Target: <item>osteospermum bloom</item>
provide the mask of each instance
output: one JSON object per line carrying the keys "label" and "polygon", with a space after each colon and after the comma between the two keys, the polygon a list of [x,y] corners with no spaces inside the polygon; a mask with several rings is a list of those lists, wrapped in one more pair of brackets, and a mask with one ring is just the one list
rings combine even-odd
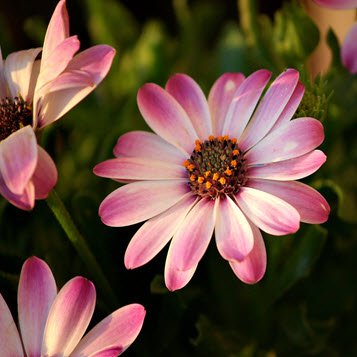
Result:
{"label": "osteospermum bloom", "polygon": [[[30,49],[12,53],[4,61],[0,51],[0,194],[17,207],[27,210],[33,208],[35,199],[45,199],[57,181],[57,170],[51,158],[37,143],[35,132],[55,121],[61,117],[94,89],[106,75],[110,68],[115,51],[110,46],[102,45],[94,46],[76,55],[81,43],[76,36],[69,36],[69,20],[65,4],[65,0],[61,0],[58,4],[48,26],[44,41],[43,48]],[[36,58],[41,54],[41,59]]]}
{"label": "osteospermum bloom", "polygon": [[193,275],[215,231],[216,245],[222,257],[228,261],[235,274],[245,283],[253,283],[261,280],[266,268],[266,252],[260,229],[272,235],[284,235],[296,232],[300,222],[315,223],[325,222],[329,213],[328,203],[315,189],[294,180],[307,176],[316,171],[327,159],[322,151],[314,150],[324,139],[323,126],[317,119],[309,118],[291,119],[302,98],[304,90],[296,70],[288,69],[272,83],[263,98],[259,100],[271,76],[268,70],[260,70],[245,78],[241,73],[225,73],[215,82],[208,96],[208,103],[198,84],[186,74],[176,74],[170,78],[164,89],[153,83],[145,84],[138,92],[138,106],[146,122],[156,134],[142,131],[129,132],[120,137],[114,149],[115,158],[98,164],[94,169],[95,174],[128,183],[108,195],[100,205],[99,214],[106,225],[119,227],[134,224],[148,219],[132,238],[125,254],[125,264],[127,268],[135,268],[148,262],[171,240],[165,267],[165,283],[170,290],[178,289],[186,285]]}
{"label": "osteospermum bloom", "polygon": [[141,329],[145,315],[145,309],[140,304],[133,304],[122,307],[111,314],[95,326],[82,338],[90,322],[95,307],[96,293],[94,285],[88,280],[82,277],[78,276],[67,282],[57,294],[56,284],[51,271],[47,264],[39,258],[31,257],[25,261],[21,272],[18,291],[18,303],[19,333],[6,303],[0,293],[0,346],[1,356],[8,357],[56,357],[60,356],[79,357],[116,357],[129,347],[136,338]]}

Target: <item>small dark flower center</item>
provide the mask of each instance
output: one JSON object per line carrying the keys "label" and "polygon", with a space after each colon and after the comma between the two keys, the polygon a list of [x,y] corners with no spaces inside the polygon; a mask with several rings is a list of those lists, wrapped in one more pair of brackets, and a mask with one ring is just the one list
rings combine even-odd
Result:
{"label": "small dark flower center", "polygon": [[209,139],[202,142],[196,141],[196,146],[192,153],[190,158],[183,163],[188,173],[189,179],[189,184],[192,191],[196,194],[202,197],[210,197],[215,200],[219,196],[236,194],[239,190],[246,182],[246,167],[245,160],[237,145],[237,139],[233,138],[231,140],[228,136],[220,137],[209,136]]}
{"label": "small dark flower center", "polygon": [[20,97],[10,98],[6,97],[6,98],[0,100],[0,141],[5,139],[14,132],[18,130],[27,125],[32,125],[32,108],[28,105],[24,99]]}

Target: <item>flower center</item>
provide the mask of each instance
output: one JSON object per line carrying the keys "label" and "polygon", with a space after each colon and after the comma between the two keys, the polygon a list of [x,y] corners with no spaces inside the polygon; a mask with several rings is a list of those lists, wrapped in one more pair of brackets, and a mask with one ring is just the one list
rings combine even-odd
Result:
{"label": "flower center", "polygon": [[18,130],[27,125],[32,124],[32,108],[21,97],[9,98],[7,97],[3,99],[0,99],[0,141],[5,139],[14,132]]}
{"label": "flower center", "polygon": [[196,146],[192,153],[190,158],[182,164],[187,170],[189,178],[189,184],[192,191],[196,194],[202,197],[210,197],[214,199],[220,196],[236,194],[239,190],[246,182],[246,166],[244,158],[238,147],[236,138],[231,139],[227,136],[217,136],[219,137],[210,136],[209,139],[202,142],[198,140],[195,141]]}

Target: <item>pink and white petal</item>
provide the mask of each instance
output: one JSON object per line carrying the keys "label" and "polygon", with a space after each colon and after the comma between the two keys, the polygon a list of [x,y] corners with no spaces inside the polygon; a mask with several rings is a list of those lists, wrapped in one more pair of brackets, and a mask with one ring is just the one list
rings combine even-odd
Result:
{"label": "pink and white petal", "polygon": [[356,8],[357,6],[357,0],[315,0],[313,1],[319,5],[319,6],[331,8],[336,9],[341,9]]}
{"label": "pink and white petal", "polygon": [[23,356],[23,352],[22,345],[19,334],[14,321],[12,317],[11,313],[6,303],[1,294],[0,295],[0,349],[2,356],[11,357],[19,357]]}
{"label": "pink and white petal", "polygon": [[253,248],[254,240],[252,230],[248,221],[235,202],[227,196],[219,201],[217,212],[215,230],[215,237],[218,250],[222,257],[227,260],[236,260],[241,261],[247,257]]}
{"label": "pink and white petal", "polygon": [[56,89],[63,88],[67,88],[48,93],[43,98],[41,113],[39,113],[38,124],[40,128],[45,126],[57,120],[71,109],[85,97],[96,88],[96,87],[106,76],[111,66],[116,51],[112,47],[105,45],[96,45],[82,52],[73,58],[64,72],[53,86],[60,86]]}
{"label": "pink and white petal", "polygon": [[234,94],[226,114],[221,135],[228,135],[238,139],[243,132],[258,102],[261,95],[271,76],[271,72],[265,69],[261,69],[253,73],[243,81]]}
{"label": "pink and white petal", "polygon": [[42,57],[43,61],[41,62],[45,65],[47,65],[46,61],[54,49],[69,36],[69,20],[68,13],[66,7],[66,0],[60,0],[55,9],[48,26],[47,29],[44,41]]}
{"label": "pink and white petal", "polygon": [[224,122],[228,108],[233,98],[234,94],[245,79],[244,75],[241,73],[223,73],[215,82],[210,91],[208,98],[208,103],[211,115],[212,124],[213,128],[213,134],[216,136],[222,135]]}
{"label": "pink and white petal", "polygon": [[6,185],[10,191],[16,195],[21,195],[24,191],[32,177],[36,167],[38,159],[37,143],[35,134],[32,128],[29,125],[13,133],[4,140],[0,142],[0,173]]}
{"label": "pink and white petal", "polygon": [[114,346],[118,346],[122,347],[124,351],[132,344],[137,337],[142,327],[146,313],[145,308],[139,304],[129,304],[117,310],[108,316],[94,327],[79,343],[71,355],[71,357],[91,356],[102,351],[107,348]]}
{"label": "pink and white petal", "polygon": [[29,92],[33,65],[35,59],[42,49],[40,48],[36,48],[34,49],[24,50],[12,53],[8,55],[5,61],[4,68],[4,73],[8,87],[11,97],[17,97],[21,96],[29,105],[33,100],[28,96]]}
{"label": "pink and white petal", "polygon": [[112,178],[119,181],[134,180],[162,180],[187,178],[187,170],[181,165],[177,165],[165,162],[158,159],[156,160],[148,158],[120,157],[110,159],[98,164],[94,167],[93,172],[98,176]]}
{"label": "pink and white petal", "polygon": [[3,98],[11,96],[9,95],[6,81],[4,73],[4,61],[2,55],[1,46],[0,49],[0,98]]}
{"label": "pink and white petal", "polygon": [[161,213],[175,204],[190,190],[187,184],[186,180],[162,180],[160,181],[145,181],[130,183],[117,189],[107,196],[102,202],[99,208],[99,214],[104,224],[117,227],[131,225],[148,219]]}
{"label": "pink and white petal", "polygon": [[187,153],[190,154],[193,149],[198,136],[187,114],[181,106],[172,95],[167,92],[159,86],[153,83],[147,83],[140,88],[138,92],[137,99],[138,106],[141,113],[147,123],[151,128],[155,132],[164,139],[175,146]]}
{"label": "pink and white petal", "polygon": [[149,159],[158,158],[163,161],[181,165],[189,156],[187,153],[185,154],[180,150],[166,141],[156,134],[143,131],[131,131],[120,136],[114,148],[113,152],[116,157],[125,156]]}
{"label": "pink and white petal", "polygon": [[169,291],[173,291],[178,290],[182,288],[187,285],[192,278],[197,268],[197,265],[187,270],[180,270],[176,267],[174,262],[172,258],[172,244],[170,244],[166,259],[164,277],[165,275],[165,284]]}
{"label": "pink and white petal", "polygon": [[343,65],[353,74],[357,74],[357,24],[355,24],[351,29],[346,36],[341,48],[341,57]]}
{"label": "pink and white petal", "polygon": [[265,246],[261,233],[257,227],[251,224],[251,228],[253,232],[254,236],[254,245],[252,250],[248,256],[242,261],[228,261],[233,271],[239,279],[245,283],[250,284],[254,284],[261,280],[265,273],[266,269],[267,262],[267,258]]}
{"label": "pink and white petal", "polygon": [[34,185],[32,181],[29,181],[22,194],[18,195],[15,194],[10,191],[4,182],[4,181],[0,174],[0,194],[8,201],[15,206],[23,210],[28,210],[26,211],[33,209],[35,202],[35,190]]}
{"label": "pink and white petal", "polygon": [[51,271],[47,264],[42,260],[36,257],[31,257],[26,260],[22,268],[19,284],[18,293],[18,303],[19,325],[25,351],[27,356],[40,356],[45,326],[50,308],[57,294],[57,290],[55,281]]}
{"label": "pink and white petal", "polygon": [[245,155],[246,158],[249,165],[266,164],[266,163],[277,162],[301,156],[310,152],[322,143],[324,139],[324,130],[322,125],[318,120],[311,118],[299,118],[291,121],[272,132],[268,135],[249,151]]}
{"label": "pink and white petal", "polygon": [[285,201],[296,209],[300,216],[300,221],[312,224],[320,224],[327,221],[330,211],[329,205],[323,196],[317,191],[311,187],[303,183],[294,181],[286,182],[281,182],[266,180],[249,180],[249,186],[255,189],[263,191],[273,195]]}
{"label": "pink and white petal", "polygon": [[238,194],[235,195],[236,200],[238,205],[246,216],[257,226],[264,231],[270,234],[279,236],[294,233],[299,229],[300,215],[296,209],[285,201],[271,194],[249,187],[242,187]]}
{"label": "pink and white petal", "polygon": [[132,238],[125,253],[124,261],[127,269],[131,269],[136,268],[145,264],[158,254],[172,237],[176,232],[178,228],[182,223],[187,214],[196,202],[196,197],[190,193],[187,193],[182,200],[159,215],[152,218],[143,224]]}
{"label": "pink and white petal", "polygon": [[[123,347],[119,346],[113,346],[115,347],[111,347],[103,349],[103,350],[90,355],[87,357],[116,357],[120,355],[123,351]],[[71,354],[71,356],[69,357],[75,356]]]}
{"label": "pink and white petal", "polygon": [[295,113],[303,97],[305,89],[302,83],[299,81],[296,86],[293,93],[281,114],[279,116],[274,125],[270,131],[271,132],[275,130],[280,126],[290,121]]}
{"label": "pink and white petal", "polygon": [[87,328],[91,319],[95,306],[96,294],[94,285],[88,280],[82,277],[77,276],[65,284],[59,292],[50,309],[44,333],[41,355],[50,356],[68,356],[74,350]]}
{"label": "pink and white petal", "polygon": [[298,83],[299,77],[299,72],[294,69],[288,69],[277,77],[271,85],[258,106],[251,120],[245,129],[239,140],[240,149],[243,151],[247,151],[264,137],[271,129],[286,106],[294,91],[294,90]]}
{"label": "pink and white petal", "polygon": [[310,175],[319,169],[326,160],[326,156],[321,150],[315,150],[313,151],[298,157],[287,160],[254,166],[248,167],[247,172],[247,178],[259,178],[276,180],[283,181],[300,179]]}
{"label": "pink and white petal", "polygon": [[172,264],[179,270],[185,271],[197,266],[202,257],[207,249],[212,236],[215,224],[216,214],[216,205],[215,201],[208,199],[201,199],[191,210],[186,216],[184,220],[173,237],[170,247],[172,251]]}
{"label": "pink and white petal", "polygon": [[57,182],[58,175],[56,167],[52,159],[46,151],[42,147],[38,146],[38,160],[36,168],[34,173],[32,177],[32,181],[35,187],[35,199],[45,199],[56,184]]}
{"label": "pink and white petal", "polygon": [[165,88],[167,92],[173,96],[186,112],[200,140],[204,141],[213,133],[211,119],[207,101],[203,92],[200,87],[192,78],[185,74],[176,74],[171,76],[167,83]]}

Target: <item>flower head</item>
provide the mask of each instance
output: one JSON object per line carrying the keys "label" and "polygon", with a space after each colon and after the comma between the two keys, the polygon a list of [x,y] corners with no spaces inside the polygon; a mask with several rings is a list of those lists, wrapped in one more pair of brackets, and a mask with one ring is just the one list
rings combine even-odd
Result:
{"label": "flower head", "polygon": [[259,100],[271,76],[268,70],[260,70],[245,78],[241,73],[227,73],[222,75],[212,87],[207,100],[197,83],[187,75],[177,74],[170,78],[164,89],[153,83],[146,84],[138,91],[138,105],[143,117],[156,134],[142,131],[129,132],[120,137],[114,149],[115,158],[98,164],[94,169],[95,174],[127,183],[107,196],[100,206],[99,213],[103,222],[110,226],[125,226],[147,220],[132,238],[125,255],[126,268],[135,268],[148,262],[171,240],[166,261],[165,274],[166,285],[171,290],[179,289],[188,283],[207,248],[214,231],[217,247],[222,257],[228,261],[234,272],[243,282],[252,283],[259,281],[266,271],[266,252],[260,229],[272,235],[282,235],[297,232],[300,221],[310,223],[321,223],[326,221],[329,213],[329,206],[325,199],[314,189],[302,183],[294,181],[314,173],[326,160],[324,153],[315,149],[324,139],[323,127],[318,120],[311,118],[291,119],[303,96],[304,88],[295,69],[288,69],[272,83],[263,98]]}
{"label": "flower head", "polygon": [[60,118],[94,89],[106,75],[110,68],[115,51],[110,46],[102,45],[92,47],[76,55],[75,54],[79,49],[80,43],[76,36],[69,36],[69,20],[65,4],[65,0],[61,0],[58,4],[48,26],[44,41],[43,47],[11,53],[4,61],[0,51],[0,193],[10,202],[20,208],[27,210],[33,208],[35,199],[45,199],[57,181],[57,170],[51,158],[37,143],[35,132]]}
{"label": "flower head", "polygon": [[145,315],[145,310],[140,304],[133,304],[125,306],[117,310],[104,319],[82,338],[90,322],[95,306],[96,296],[95,287],[89,280],[78,276],[67,282],[57,294],[55,281],[49,266],[43,261],[35,257],[31,257],[24,262],[20,277],[18,295],[19,333],[6,303],[0,293],[0,349],[3,356],[10,356],[53,357],[58,356],[81,357],[116,357],[126,349],[135,340],[141,329]]}

